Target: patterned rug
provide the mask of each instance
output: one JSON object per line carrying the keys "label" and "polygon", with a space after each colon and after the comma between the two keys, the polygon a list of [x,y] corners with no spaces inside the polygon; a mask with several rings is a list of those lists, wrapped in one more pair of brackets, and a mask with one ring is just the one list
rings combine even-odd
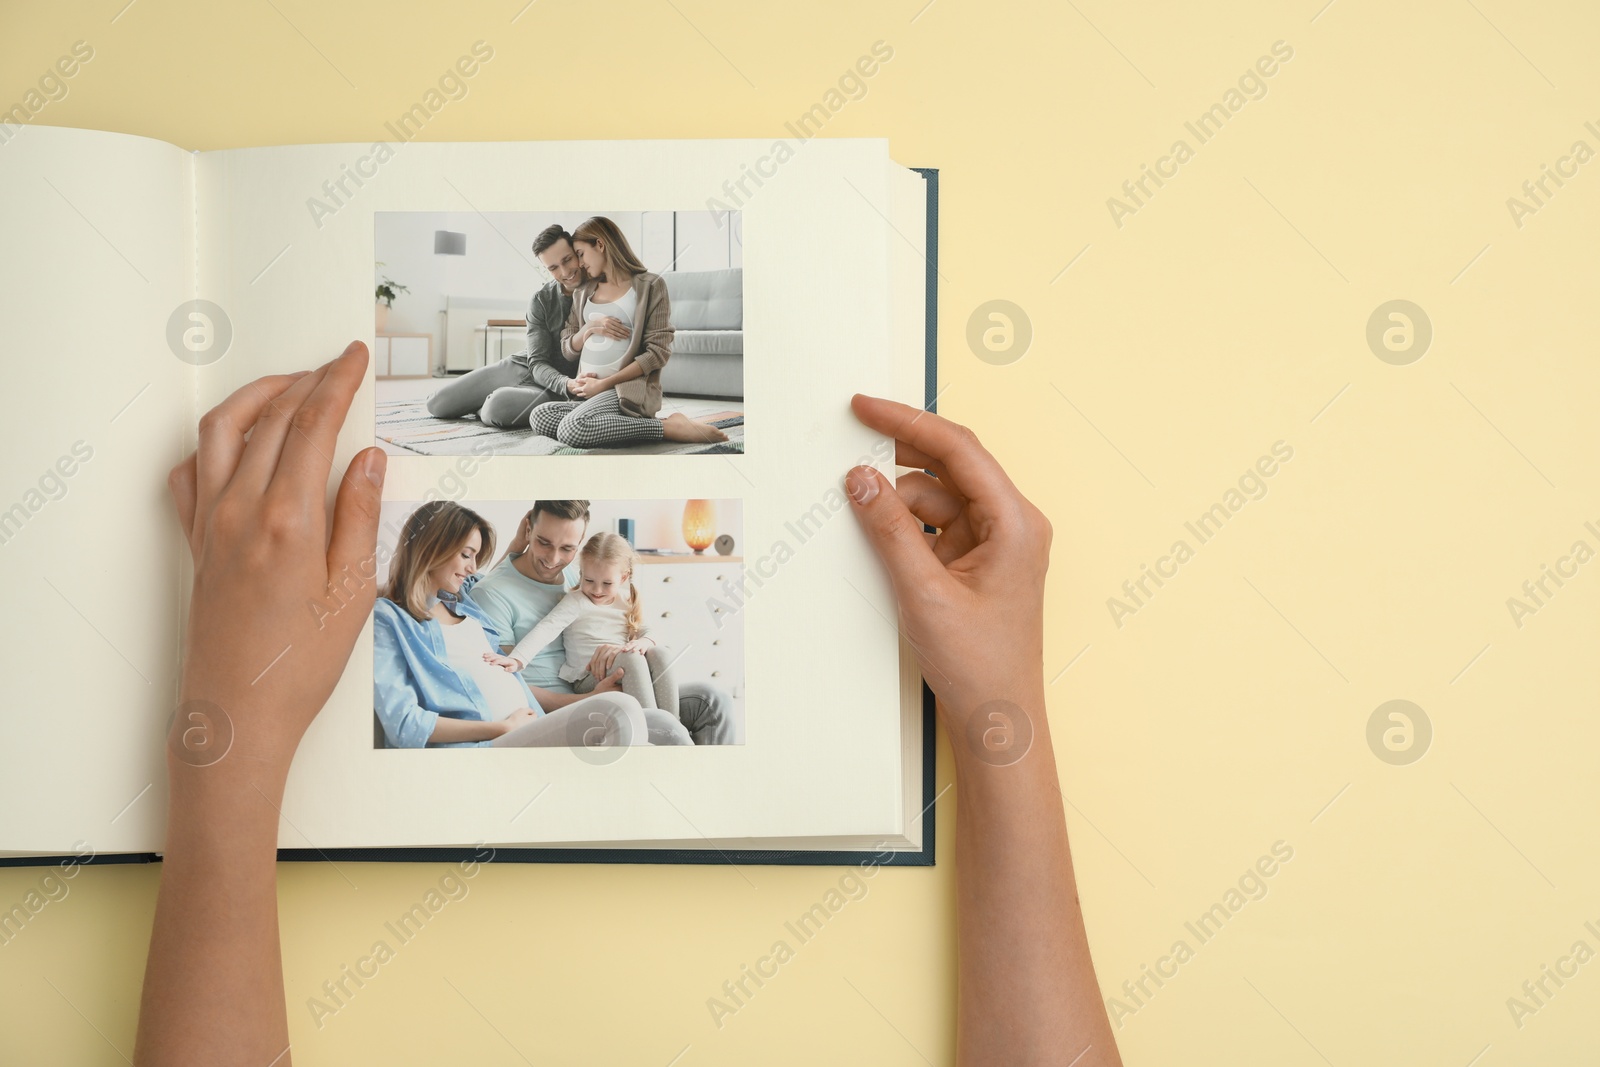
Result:
{"label": "patterned rug", "polygon": [[586,449],[568,446],[528,429],[507,430],[486,426],[474,416],[458,419],[438,419],[428,413],[424,399],[380,402],[376,405],[376,435],[379,440],[418,455],[447,456],[471,454],[476,442],[484,439],[494,455],[544,456],[549,455],[575,455],[597,452],[609,455],[695,455],[740,454],[744,452],[744,414],[730,411],[714,414],[708,421],[728,434],[729,441],[712,443],[665,442],[616,448]]}

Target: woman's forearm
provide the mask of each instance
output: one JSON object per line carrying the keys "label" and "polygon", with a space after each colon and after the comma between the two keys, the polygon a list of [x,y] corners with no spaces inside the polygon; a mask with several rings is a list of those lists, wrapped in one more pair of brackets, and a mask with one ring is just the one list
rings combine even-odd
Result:
{"label": "woman's forearm", "polygon": [[1063,807],[1042,690],[1017,706],[1033,728],[1032,743],[1023,758],[1006,766],[983,760],[977,748],[954,739],[957,791],[956,854],[959,1009],[957,1063],[1071,1063],[1078,1067],[1105,1067],[1121,1063],[1101,1001],[1076,890]]}
{"label": "woman's forearm", "polygon": [[643,376],[646,372],[638,362],[631,362],[613,374],[602,380],[603,389],[613,388],[618,384]]}
{"label": "woman's forearm", "polygon": [[278,930],[275,865],[283,776],[274,770],[261,771],[224,762],[200,768],[177,762],[170,771],[169,817],[159,892],[146,971],[134,1061],[139,1064],[287,1063],[288,1034]]}
{"label": "woman's forearm", "polygon": [[[288,1064],[289,1058],[274,869],[283,790],[294,751],[343,673],[371,610],[375,591],[369,583],[341,589],[341,610],[310,620],[304,606],[320,604],[340,576],[363,571],[376,543],[385,460],[381,449],[362,449],[343,472],[332,510],[325,504],[335,440],[369,368],[365,345],[353,341],[342,355],[309,372],[264,377],[242,385],[201,419],[197,449],[167,473],[167,484],[195,566],[179,693],[188,709],[169,732],[167,834],[134,1055],[138,1064]],[[263,634],[294,649],[292,662],[271,672],[259,668]],[[241,479],[251,482],[249,493],[222,493]],[[224,505],[234,521],[213,521]],[[280,535],[262,540],[260,530],[271,527]]]}
{"label": "woman's forearm", "polygon": [[429,743],[445,743],[490,740],[500,736],[506,732],[504,720],[485,721],[460,719],[441,715],[436,721],[433,731],[429,737]]}

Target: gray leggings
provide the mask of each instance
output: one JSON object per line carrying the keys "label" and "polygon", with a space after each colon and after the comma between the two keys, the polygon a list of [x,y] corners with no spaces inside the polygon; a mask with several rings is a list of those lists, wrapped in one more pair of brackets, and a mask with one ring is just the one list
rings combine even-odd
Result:
{"label": "gray leggings", "polygon": [[[653,647],[642,654],[629,652],[619,653],[612,666],[623,669],[622,690],[644,709],[659,709],[671,713],[674,718],[680,718],[678,687],[670,669],[675,658],[669,648]],[[573,685],[574,692],[590,693],[598,681],[590,674]]]}
{"label": "gray leggings", "polygon": [[429,413],[438,418],[457,419],[476,413],[483,424],[499,428],[523,428],[528,426],[530,412],[537,406],[559,400],[566,401],[566,396],[531,384],[526,367],[508,358],[491,365],[474,370],[444,385],[428,397],[426,403]]}
{"label": "gray leggings", "polygon": [[664,440],[662,423],[656,418],[627,415],[620,410],[620,399],[613,388],[596,396],[580,401],[561,401],[546,403],[532,410],[531,426],[539,434],[555,438],[567,446],[583,448],[612,447]]}
{"label": "gray leggings", "polygon": [[657,745],[693,745],[691,733],[675,717],[659,709],[643,709],[636,700],[624,693],[608,692],[587,697],[550,712],[494,739],[490,747],[579,747]]}

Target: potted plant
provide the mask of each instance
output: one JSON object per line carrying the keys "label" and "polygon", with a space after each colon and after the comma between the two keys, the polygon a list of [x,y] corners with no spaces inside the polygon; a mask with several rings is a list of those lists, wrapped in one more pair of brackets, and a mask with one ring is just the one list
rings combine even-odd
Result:
{"label": "potted plant", "polygon": [[376,333],[381,334],[385,332],[389,314],[394,299],[399,295],[409,291],[408,287],[392,280],[385,275],[377,284],[375,290],[375,311]]}

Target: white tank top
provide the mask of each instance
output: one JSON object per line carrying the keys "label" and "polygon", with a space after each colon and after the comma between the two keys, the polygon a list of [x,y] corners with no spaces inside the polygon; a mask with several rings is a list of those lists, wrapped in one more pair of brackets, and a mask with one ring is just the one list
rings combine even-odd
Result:
{"label": "white tank top", "polygon": [[[580,355],[579,376],[590,371],[604,378],[621,369],[630,340],[613,338],[599,333],[592,333],[585,341]],[[590,302],[586,305],[585,320],[590,323],[604,317],[614,317],[623,322],[629,329],[633,329],[637,299],[634,290],[630,288],[615,302]]]}
{"label": "white tank top", "polygon": [[471,616],[464,616],[458,624],[439,623],[448,660],[451,666],[471,679],[479,688],[487,704],[492,719],[502,719],[519,708],[528,706],[515,675],[482,659],[485,652],[500,652],[499,646],[493,646],[479,622]]}

